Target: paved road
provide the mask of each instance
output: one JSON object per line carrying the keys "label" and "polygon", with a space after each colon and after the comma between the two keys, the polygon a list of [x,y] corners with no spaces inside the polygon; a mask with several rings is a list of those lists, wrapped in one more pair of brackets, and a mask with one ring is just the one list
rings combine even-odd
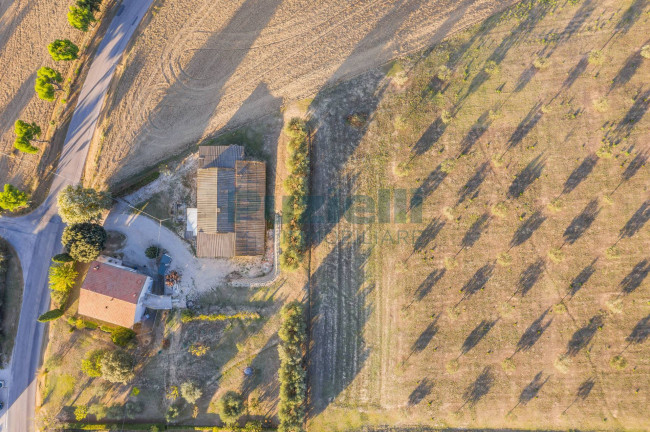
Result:
{"label": "paved road", "polygon": [[71,121],[55,178],[48,197],[42,205],[29,215],[18,218],[0,218],[0,236],[8,240],[17,251],[21,261],[25,283],[20,321],[11,363],[9,369],[0,374],[7,382],[8,390],[3,390],[0,396],[8,408],[0,419],[0,432],[26,432],[35,430],[34,418],[36,390],[36,376],[40,360],[44,325],[37,323],[36,318],[48,308],[47,272],[50,257],[59,252],[61,248],[59,240],[64,226],[57,214],[56,194],[68,185],[80,182],[88,150],[112,76],[128,42],[141,19],[148,9],[153,0],[123,0],[104,37],[92,62]]}

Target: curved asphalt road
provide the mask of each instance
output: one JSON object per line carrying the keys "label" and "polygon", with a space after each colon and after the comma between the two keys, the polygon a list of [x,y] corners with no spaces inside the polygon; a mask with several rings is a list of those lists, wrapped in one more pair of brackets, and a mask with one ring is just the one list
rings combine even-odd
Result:
{"label": "curved asphalt road", "polygon": [[25,282],[21,315],[11,363],[9,369],[0,374],[0,378],[5,379],[8,387],[0,392],[0,398],[6,406],[0,421],[0,432],[26,432],[35,430],[36,373],[39,367],[44,326],[36,321],[37,317],[49,307],[49,293],[47,289],[47,272],[51,257],[62,249],[59,241],[64,225],[57,214],[56,197],[59,191],[69,185],[78,183],[81,178],[91,139],[95,130],[108,88],[116,67],[132,34],[153,0],[123,0],[104,37],[92,62],[69,127],[55,178],[52,184],[49,196],[41,206],[29,215],[18,218],[0,218],[0,236],[9,241],[16,250],[20,258]]}

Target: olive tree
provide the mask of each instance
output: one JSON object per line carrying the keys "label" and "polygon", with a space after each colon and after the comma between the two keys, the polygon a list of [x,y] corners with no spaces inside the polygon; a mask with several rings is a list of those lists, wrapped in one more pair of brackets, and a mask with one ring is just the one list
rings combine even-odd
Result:
{"label": "olive tree", "polygon": [[111,200],[110,196],[106,193],[97,191],[91,188],[85,188],[81,185],[75,186],[68,186],[60,192],[57,198],[59,214],[64,222],[71,224],[76,224],[96,221],[100,219],[103,210],[110,208]]}
{"label": "olive tree", "polygon": [[62,90],[60,83],[64,80],[58,71],[48,67],[41,67],[37,72],[37,77],[35,83],[35,90],[39,98],[48,101],[53,101],[55,98],[55,92]]}
{"label": "olive tree", "polygon": [[78,58],[79,49],[77,45],[76,45],[68,39],[57,39],[48,45],[48,50],[53,60],[58,61],[69,61],[74,60]]}
{"label": "olive tree", "polygon": [[29,195],[26,193],[18,189],[10,184],[4,184],[4,190],[0,194],[0,209],[4,209],[13,212],[27,206],[29,199]]}
{"label": "olive tree", "polygon": [[111,351],[104,354],[100,361],[101,365],[101,371],[102,377],[108,381],[115,383],[125,383],[133,379],[134,375],[133,369],[135,364],[133,356],[123,351]]}
{"label": "olive tree", "polygon": [[14,143],[14,147],[23,152],[31,154],[38,152],[38,148],[32,145],[30,141],[37,141],[41,134],[41,128],[35,123],[28,123],[22,120],[17,120],[14,125],[14,130],[16,137]]}
{"label": "olive tree", "polygon": [[181,394],[184,399],[190,404],[194,404],[202,395],[202,391],[196,383],[189,381],[181,384],[180,389]]}
{"label": "olive tree", "polygon": [[238,393],[234,391],[228,391],[221,399],[219,403],[219,413],[221,418],[226,422],[234,422],[242,414],[244,406],[243,403],[243,397]]}
{"label": "olive tree", "polygon": [[88,263],[96,259],[100,254],[104,247],[107,236],[105,229],[100,225],[92,223],[81,223],[68,226],[64,230],[62,238],[62,243],[66,250],[76,261]]}

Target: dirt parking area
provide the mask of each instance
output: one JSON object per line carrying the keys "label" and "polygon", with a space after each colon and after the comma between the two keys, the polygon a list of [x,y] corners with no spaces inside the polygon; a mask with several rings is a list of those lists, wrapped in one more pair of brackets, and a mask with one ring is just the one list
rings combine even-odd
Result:
{"label": "dirt parking area", "polygon": [[397,55],[426,46],[461,28],[476,22],[513,1],[486,0],[445,1],[359,0],[353,2],[285,0],[262,1],[258,0],[214,1],[167,0],[155,3],[148,22],[118,71],[114,87],[105,108],[106,117],[96,134],[93,147],[86,170],[86,179],[94,184],[113,183],[126,179],[143,169],[184,150],[201,139],[224,129],[228,129],[262,115],[279,111],[285,100],[297,100],[312,95],[324,86],[387,61]]}
{"label": "dirt parking area", "polygon": [[650,130],[648,61],[640,53],[650,27],[647,3],[635,1],[526,1],[418,55],[413,55],[317,94],[310,108],[314,128],[312,188],[318,210],[312,221],[310,395],[310,431],[385,430],[420,430],[443,428],[646,429],[650,385],[648,276],[650,149],[644,139]]}

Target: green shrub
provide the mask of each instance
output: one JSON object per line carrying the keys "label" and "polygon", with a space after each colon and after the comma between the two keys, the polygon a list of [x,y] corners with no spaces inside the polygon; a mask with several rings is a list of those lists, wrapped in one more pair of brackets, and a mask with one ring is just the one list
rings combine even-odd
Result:
{"label": "green shrub", "polygon": [[261,315],[256,312],[242,312],[230,315],[220,314],[203,314],[197,315],[193,314],[190,310],[184,309],[181,313],[181,321],[184,323],[195,321],[223,321],[239,319],[244,320],[253,320],[260,319]]}
{"label": "green shrub", "polygon": [[113,342],[117,345],[121,347],[125,347],[136,335],[134,331],[130,329],[122,327],[116,327],[111,332],[111,338]]}
{"label": "green shrub", "polygon": [[114,383],[126,383],[134,377],[133,369],[135,364],[134,358],[126,352],[122,351],[110,351],[103,355],[100,362],[101,366],[101,372],[104,379]]}
{"label": "green shrub", "polygon": [[202,391],[198,385],[194,382],[188,381],[181,384],[180,389],[181,396],[190,404],[194,404],[202,395]]}
{"label": "green shrub", "polygon": [[150,259],[157,259],[161,254],[161,249],[157,246],[152,245],[148,247],[145,251],[145,256]]}
{"label": "green shrub", "polygon": [[286,305],[281,312],[282,323],[279,332],[279,336],[282,342],[279,347],[280,367],[279,373],[280,389],[280,399],[278,416],[280,420],[279,431],[285,432],[302,431],[305,417],[306,383],[306,374],[303,364],[303,356],[306,340],[306,326],[303,307],[299,302],[293,302]]}
{"label": "green shrub", "polygon": [[239,418],[242,413],[244,408],[242,395],[234,391],[229,391],[220,399],[219,406],[219,412],[220,416],[224,422],[230,423],[235,421]]}
{"label": "green shrub", "polygon": [[84,420],[87,416],[88,414],[88,410],[87,406],[83,406],[81,405],[76,407],[74,412],[75,418],[78,421]]}
{"label": "green shrub", "polygon": [[280,265],[285,270],[294,270],[298,268],[303,258],[305,245],[303,229],[304,215],[307,208],[308,184],[310,165],[307,127],[304,121],[298,118],[292,118],[285,131],[290,138],[288,145],[288,154],[286,163],[289,173],[284,183],[284,188],[289,197],[283,202],[283,217],[287,221],[283,226],[281,237],[282,254],[280,258]]}
{"label": "green shrub", "polygon": [[64,313],[62,309],[53,309],[39,316],[37,320],[42,323],[48,322],[60,318],[63,314]]}
{"label": "green shrub", "polygon": [[87,376],[92,377],[102,377],[101,362],[103,357],[106,351],[100,350],[95,350],[87,353],[81,364],[81,369]]}
{"label": "green shrub", "polygon": [[55,255],[52,259],[52,262],[62,264],[74,262],[74,259],[67,253],[61,253],[63,254],[59,254]]}

